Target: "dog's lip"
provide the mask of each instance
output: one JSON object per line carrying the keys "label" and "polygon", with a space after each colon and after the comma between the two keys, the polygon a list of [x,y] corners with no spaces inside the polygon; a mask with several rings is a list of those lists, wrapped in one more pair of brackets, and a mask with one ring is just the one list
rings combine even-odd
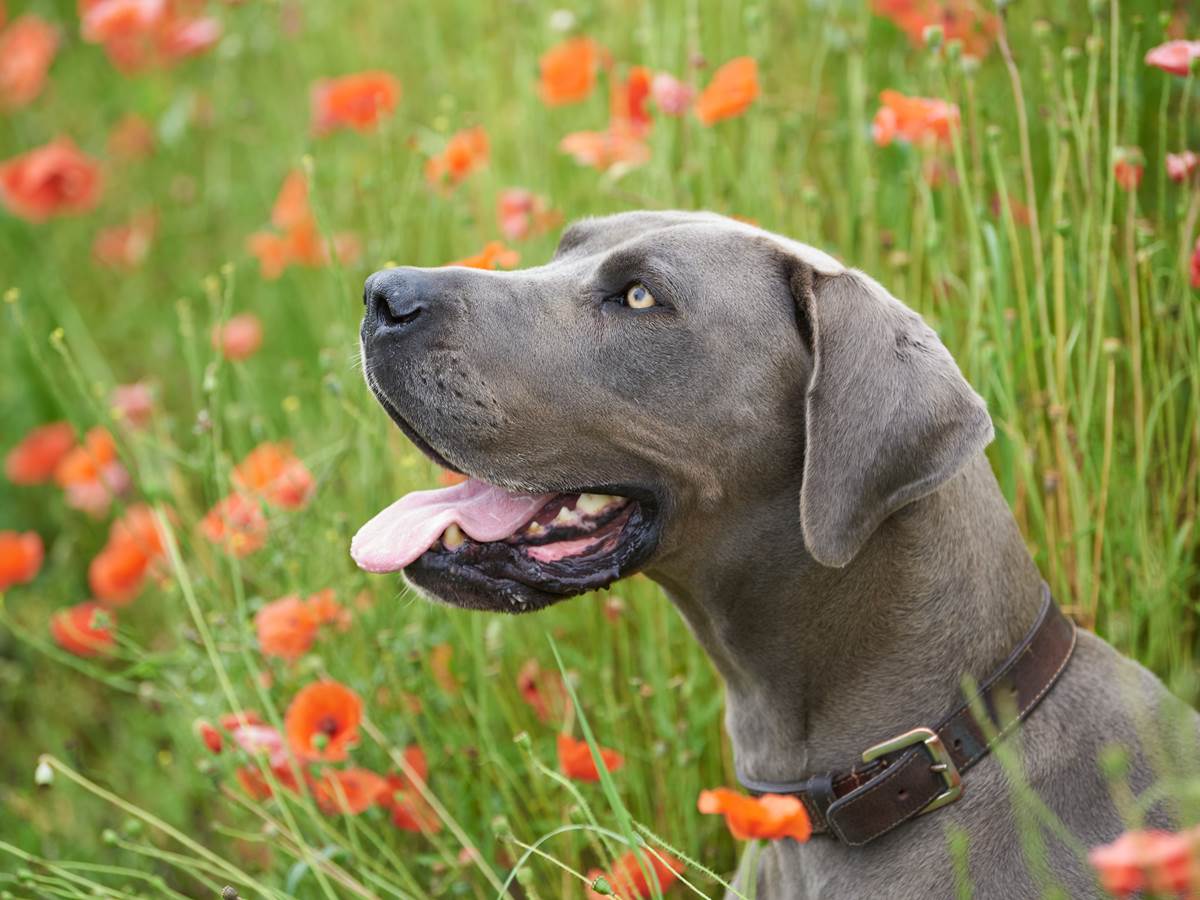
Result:
{"label": "dog's lip", "polygon": [[368,377],[368,385],[377,400],[387,413],[393,422],[418,450],[438,466],[461,475],[467,474],[444,458],[398,410],[385,393],[375,382],[372,378]]}

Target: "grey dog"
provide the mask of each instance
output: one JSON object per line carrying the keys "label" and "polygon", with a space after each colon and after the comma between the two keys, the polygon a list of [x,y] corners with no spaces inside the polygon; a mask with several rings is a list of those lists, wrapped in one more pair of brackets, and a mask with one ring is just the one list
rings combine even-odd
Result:
{"label": "grey dog", "polygon": [[[664,588],[727,685],[726,726],[744,779],[776,783],[843,768],[872,744],[935,719],[961,701],[961,676],[984,679],[1023,638],[1039,612],[1043,584],[983,453],[994,432],[986,408],[930,327],[874,280],[801,243],[711,213],[633,212],[573,223],[547,265],[515,272],[401,268],[377,272],[366,282],[362,342],[367,382],[396,423],[434,460],[495,488],[556,498],[560,520],[530,523],[509,538],[448,531],[412,538],[418,498],[393,518],[415,548],[395,564],[423,594],[456,606],[508,612],[534,610],[640,569]],[[1083,631],[1062,677],[1006,746],[1017,754],[1022,776],[1012,779],[994,752],[966,775],[963,798],[858,848],[825,836],[768,844],[755,874],[759,898],[1092,897],[1102,893],[1083,852],[1139,822],[1115,797],[1100,762],[1110,745],[1123,749],[1130,797],[1197,770],[1198,720],[1151,673]],[[1168,824],[1175,813],[1168,790],[1158,803],[1144,803],[1142,824]],[[556,545],[536,543],[567,519],[579,526]],[[585,521],[583,497],[615,518]]]}

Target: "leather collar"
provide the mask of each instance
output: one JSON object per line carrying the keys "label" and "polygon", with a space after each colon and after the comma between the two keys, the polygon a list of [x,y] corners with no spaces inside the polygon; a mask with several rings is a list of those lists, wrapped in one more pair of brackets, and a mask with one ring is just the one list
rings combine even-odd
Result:
{"label": "leather collar", "polygon": [[[864,751],[862,762],[842,772],[828,772],[791,783],[773,784],[738,778],[751,793],[795,795],[803,802],[812,821],[814,834],[828,834],[851,846],[863,846],[912,818],[958,800],[965,788],[962,777],[1038,705],[1068,665],[1076,643],[1075,624],[1060,611],[1043,582],[1043,604],[1035,624],[1006,660],[978,687],[977,692],[933,726],[916,728]],[[971,710],[973,706],[985,712],[989,722],[982,728]]]}

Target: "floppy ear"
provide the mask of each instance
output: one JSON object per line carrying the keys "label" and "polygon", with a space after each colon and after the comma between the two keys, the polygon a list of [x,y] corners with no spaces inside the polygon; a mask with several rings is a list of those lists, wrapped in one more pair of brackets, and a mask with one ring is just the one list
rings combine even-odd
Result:
{"label": "floppy ear", "polygon": [[850,562],[879,525],[901,507],[939,488],[992,440],[994,430],[983,399],[971,389],[944,345],[923,320],[870,278],[854,270],[824,275],[800,263],[793,271],[791,284],[802,332],[812,347],[813,370],[806,397],[805,453],[800,505],[802,530],[809,553],[824,566],[841,567]]}

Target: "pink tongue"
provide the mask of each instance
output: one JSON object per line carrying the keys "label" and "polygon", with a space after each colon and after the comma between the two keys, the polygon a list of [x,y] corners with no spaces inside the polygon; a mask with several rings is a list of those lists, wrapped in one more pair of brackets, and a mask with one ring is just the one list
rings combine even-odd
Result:
{"label": "pink tongue", "polygon": [[468,536],[479,542],[496,541],[508,537],[529,521],[555,495],[512,493],[477,480],[470,480],[447,488],[410,493],[382,511],[360,528],[351,543],[351,556],[359,567],[369,572],[382,573],[399,571],[427,551],[449,525],[457,523]]}

